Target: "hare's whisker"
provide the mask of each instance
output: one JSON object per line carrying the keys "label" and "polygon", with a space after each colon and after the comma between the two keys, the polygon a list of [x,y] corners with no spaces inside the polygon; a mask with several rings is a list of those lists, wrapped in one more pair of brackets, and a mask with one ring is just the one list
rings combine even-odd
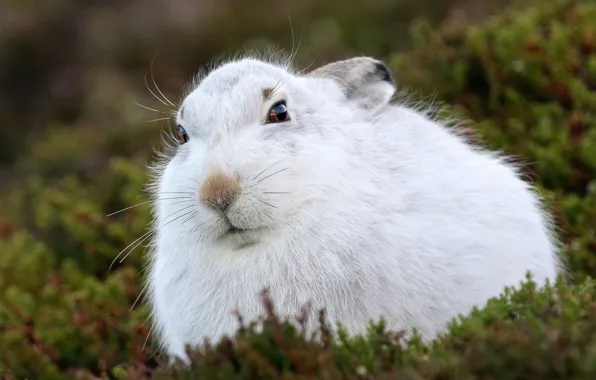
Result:
{"label": "hare's whisker", "polygon": [[150,236],[150,234],[157,232],[153,229],[152,229],[147,232],[138,238],[136,239],[121,251],[113,260],[108,269],[108,273],[110,271],[116,261],[126,250],[132,246],[137,242],[142,239],[145,239]]}
{"label": "hare's whisker", "polygon": [[282,160],[278,161],[269,166],[262,171],[253,178],[252,180],[256,180],[258,177],[271,168],[282,161],[280,161]]}
{"label": "hare's whisker", "polygon": [[157,90],[161,95],[163,99],[173,107],[176,108],[176,105],[171,102],[162,92],[159,88],[154,78],[153,72],[154,62],[156,58],[157,55],[152,59],[151,64],[150,70],[151,72],[151,78],[155,87]]}
{"label": "hare's whisker", "polygon": [[109,217],[117,214],[131,209],[137,207],[151,203],[158,201],[170,200],[183,199],[191,199],[191,197],[175,197],[171,198],[166,198],[151,200],[147,201],[127,207],[118,211],[114,212],[110,214],[106,215],[106,217]]}
{"label": "hare's whisker", "polygon": [[282,169],[261,179],[258,181],[252,186],[250,187],[253,187],[265,180],[273,176],[286,170],[287,170],[287,168],[283,168],[285,169]]}

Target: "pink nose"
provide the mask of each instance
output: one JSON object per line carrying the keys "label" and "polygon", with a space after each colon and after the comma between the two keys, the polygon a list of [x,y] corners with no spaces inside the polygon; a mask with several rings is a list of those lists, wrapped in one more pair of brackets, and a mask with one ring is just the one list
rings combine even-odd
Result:
{"label": "pink nose", "polygon": [[225,212],[241,194],[242,190],[242,186],[238,180],[233,176],[219,172],[208,175],[202,183],[200,189],[199,196],[202,203],[216,211]]}

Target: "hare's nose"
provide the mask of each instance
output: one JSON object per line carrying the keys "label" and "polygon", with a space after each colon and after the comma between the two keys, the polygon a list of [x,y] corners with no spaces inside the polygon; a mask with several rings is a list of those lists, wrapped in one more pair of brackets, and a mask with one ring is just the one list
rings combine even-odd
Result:
{"label": "hare's nose", "polygon": [[215,173],[207,176],[201,185],[199,195],[201,202],[215,211],[225,212],[240,195],[242,191],[242,186],[238,180],[234,176],[222,173]]}

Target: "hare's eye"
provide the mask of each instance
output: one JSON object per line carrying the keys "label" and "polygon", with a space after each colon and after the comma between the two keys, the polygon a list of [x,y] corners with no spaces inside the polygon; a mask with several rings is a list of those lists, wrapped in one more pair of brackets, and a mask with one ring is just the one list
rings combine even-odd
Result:
{"label": "hare's eye", "polygon": [[178,140],[181,145],[186,143],[189,139],[188,135],[186,131],[182,126],[178,125],[177,127],[177,131],[176,136]]}
{"label": "hare's eye", "polygon": [[280,101],[272,106],[269,112],[267,119],[267,123],[275,123],[284,122],[290,120],[289,114],[286,105],[285,101]]}

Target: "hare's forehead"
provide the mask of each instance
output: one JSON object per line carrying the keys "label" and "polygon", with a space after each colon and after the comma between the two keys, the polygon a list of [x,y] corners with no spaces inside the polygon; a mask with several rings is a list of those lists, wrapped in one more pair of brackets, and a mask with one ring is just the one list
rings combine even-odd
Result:
{"label": "hare's forehead", "polygon": [[224,65],[213,71],[208,75],[201,82],[198,87],[199,92],[209,95],[215,95],[228,93],[239,90],[245,91],[249,89],[258,90],[263,87],[274,86],[276,82],[288,81],[291,77],[288,72],[279,67],[258,61],[247,60]]}
{"label": "hare's forehead", "polygon": [[225,65],[215,70],[205,77],[199,84],[185,99],[179,112],[180,117],[191,110],[196,112],[200,110],[205,111],[247,103],[257,103],[263,101],[263,95],[273,90],[283,87],[287,88],[292,79],[291,75],[279,68],[267,64],[250,62]]}

